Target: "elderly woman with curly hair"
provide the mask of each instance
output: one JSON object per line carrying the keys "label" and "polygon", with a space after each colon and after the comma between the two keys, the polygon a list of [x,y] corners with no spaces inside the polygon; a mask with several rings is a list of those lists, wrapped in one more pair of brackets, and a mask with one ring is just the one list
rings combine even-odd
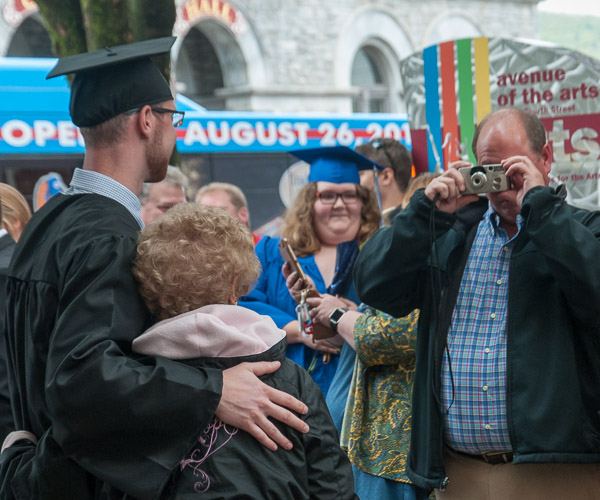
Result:
{"label": "elderly woman with curly hair", "polygon": [[[309,183],[302,188],[286,214],[281,232],[290,242],[306,275],[312,280],[317,291],[343,297],[348,308],[356,308],[359,301],[352,283],[351,270],[360,245],[379,227],[380,216],[375,195],[372,191],[360,185],[359,170],[378,166],[373,161],[346,147],[312,149],[293,153],[310,164]],[[341,413],[337,418],[332,408],[332,401],[339,396],[343,399],[342,408],[345,404],[354,361],[354,352],[345,343],[341,349],[323,341],[316,342],[301,333],[296,311],[297,304],[288,291],[282,269],[285,264],[278,247],[279,238],[264,237],[255,248],[263,269],[255,289],[240,301],[241,305],[272,317],[276,324],[287,332],[288,357],[308,370],[325,395],[336,426],[341,425]],[[336,377],[339,363],[345,366]],[[340,376],[345,379],[338,383]]]}
{"label": "elderly woman with curly hair", "polygon": [[306,435],[284,425],[280,429],[293,444],[292,450],[269,451],[245,431],[225,424],[215,416],[205,429],[198,429],[198,442],[181,460],[179,470],[172,479],[169,497],[180,498],[201,494],[203,499],[239,498],[293,499],[355,499],[351,468],[347,457],[339,445],[336,431],[321,393],[306,372],[285,357],[285,332],[277,328],[272,319],[236,305],[238,297],[247,291],[260,272],[260,265],[254,253],[252,235],[240,222],[220,208],[184,203],[172,208],[164,215],[147,225],[141,233],[133,272],[140,285],[140,292],[151,312],[161,321],[133,341],[133,349],[138,353],[180,360],[193,368],[227,368],[243,362],[281,361],[280,370],[263,378],[265,383],[288,393],[305,402],[311,410],[303,418],[311,429]]}

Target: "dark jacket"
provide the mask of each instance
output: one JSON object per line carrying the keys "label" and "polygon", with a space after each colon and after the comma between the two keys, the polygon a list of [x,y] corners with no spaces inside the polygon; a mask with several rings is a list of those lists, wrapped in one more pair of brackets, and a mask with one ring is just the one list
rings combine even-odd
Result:
{"label": "dark jacket", "polygon": [[216,417],[202,431],[199,438],[180,460],[179,472],[173,479],[168,498],[178,499],[197,498],[199,494],[203,500],[288,500],[349,500],[355,498],[352,471],[348,458],[340,446],[337,432],[330,416],[322,393],[309,374],[297,364],[286,358],[286,333],[276,327],[272,319],[236,305],[212,304],[160,321],[132,342],[134,351],[141,354],[167,357],[201,370],[212,369],[225,370],[244,362],[279,361],[282,365],[276,372],[260,377],[265,383],[304,402],[309,408],[308,413],[300,417],[311,427],[306,435],[279,422],[273,422],[293,444],[293,449],[288,451],[281,448],[274,452],[267,449],[248,433],[224,423]]}
{"label": "dark jacket", "polygon": [[[537,187],[526,194],[522,207],[523,227],[516,239],[510,263],[508,300],[506,397],[508,426],[515,463],[534,462],[600,463],[600,392],[598,388],[600,371],[600,213],[570,207],[553,189]],[[416,308],[421,309],[413,401],[413,425],[408,475],[418,486],[444,489],[447,480],[443,460],[443,417],[440,405],[441,364],[447,331],[474,231],[487,207],[487,200],[469,205],[456,214],[447,214],[434,209],[434,227],[439,251],[432,253],[430,229],[433,205],[421,189],[412,199],[409,207],[396,217],[392,227],[380,230],[367,243],[361,252],[355,268],[355,282],[362,301],[396,316],[402,316]],[[432,289],[438,277],[441,282],[436,293]],[[432,266],[432,255],[440,264]]]}
{"label": "dark jacket", "polygon": [[[197,498],[198,493],[193,491],[193,483],[201,484],[201,476],[209,477],[213,486],[202,492],[202,498],[207,500],[228,499],[244,500],[315,499],[347,500],[355,498],[352,470],[346,454],[340,447],[337,432],[329,414],[321,391],[305,370],[285,357],[286,343],[285,338],[266,352],[261,354],[236,358],[201,358],[189,361],[192,366],[226,369],[241,362],[270,361],[278,360],[283,364],[277,372],[261,377],[264,382],[277,389],[289,393],[305,403],[309,409],[308,415],[302,417],[310,427],[309,434],[303,434],[275,421],[280,431],[293,443],[293,449],[289,451],[279,448],[274,453],[261,445],[255,438],[243,431],[239,431],[223,448],[209,457],[201,464],[202,474],[195,475],[193,464],[188,464],[175,479],[176,486],[170,498]],[[216,449],[227,434],[236,428],[223,429],[214,445]],[[187,455],[192,461],[195,457],[193,451]]]}

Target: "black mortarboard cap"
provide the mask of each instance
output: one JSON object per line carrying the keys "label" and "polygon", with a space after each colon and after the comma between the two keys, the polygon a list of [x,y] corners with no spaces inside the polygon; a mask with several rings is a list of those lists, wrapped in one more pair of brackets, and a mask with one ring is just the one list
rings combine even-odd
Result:
{"label": "black mortarboard cap", "polygon": [[124,112],[146,105],[150,105],[169,100],[173,98],[169,85],[158,68],[149,57],[169,53],[176,37],[163,37],[61,58],[46,79],[71,73],[75,74],[71,87],[70,112],[73,123],[80,127],[91,127],[104,122]]}

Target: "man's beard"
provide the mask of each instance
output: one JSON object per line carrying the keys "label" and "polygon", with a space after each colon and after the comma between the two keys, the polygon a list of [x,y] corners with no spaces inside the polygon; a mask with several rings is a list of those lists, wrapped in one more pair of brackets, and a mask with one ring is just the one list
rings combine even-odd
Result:
{"label": "man's beard", "polygon": [[146,157],[148,172],[148,177],[147,182],[159,182],[165,179],[170,158],[165,152],[163,142],[162,140],[154,140],[150,142]]}

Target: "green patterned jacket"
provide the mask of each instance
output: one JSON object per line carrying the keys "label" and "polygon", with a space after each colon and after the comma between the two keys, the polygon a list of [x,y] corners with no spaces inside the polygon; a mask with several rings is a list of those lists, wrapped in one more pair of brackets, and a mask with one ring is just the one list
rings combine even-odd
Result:
{"label": "green patterned jacket", "polygon": [[394,480],[410,483],[405,471],[407,462],[411,429],[411,400],[415,366],[416,336],[419,311],[415,311],[402,318],[395,318],[379,311],[359,317],[354,326],[354,335],[357,357],[351,388],[349,394],[342,431],[342,446],[347,449],[351,462],[361,471]]}

